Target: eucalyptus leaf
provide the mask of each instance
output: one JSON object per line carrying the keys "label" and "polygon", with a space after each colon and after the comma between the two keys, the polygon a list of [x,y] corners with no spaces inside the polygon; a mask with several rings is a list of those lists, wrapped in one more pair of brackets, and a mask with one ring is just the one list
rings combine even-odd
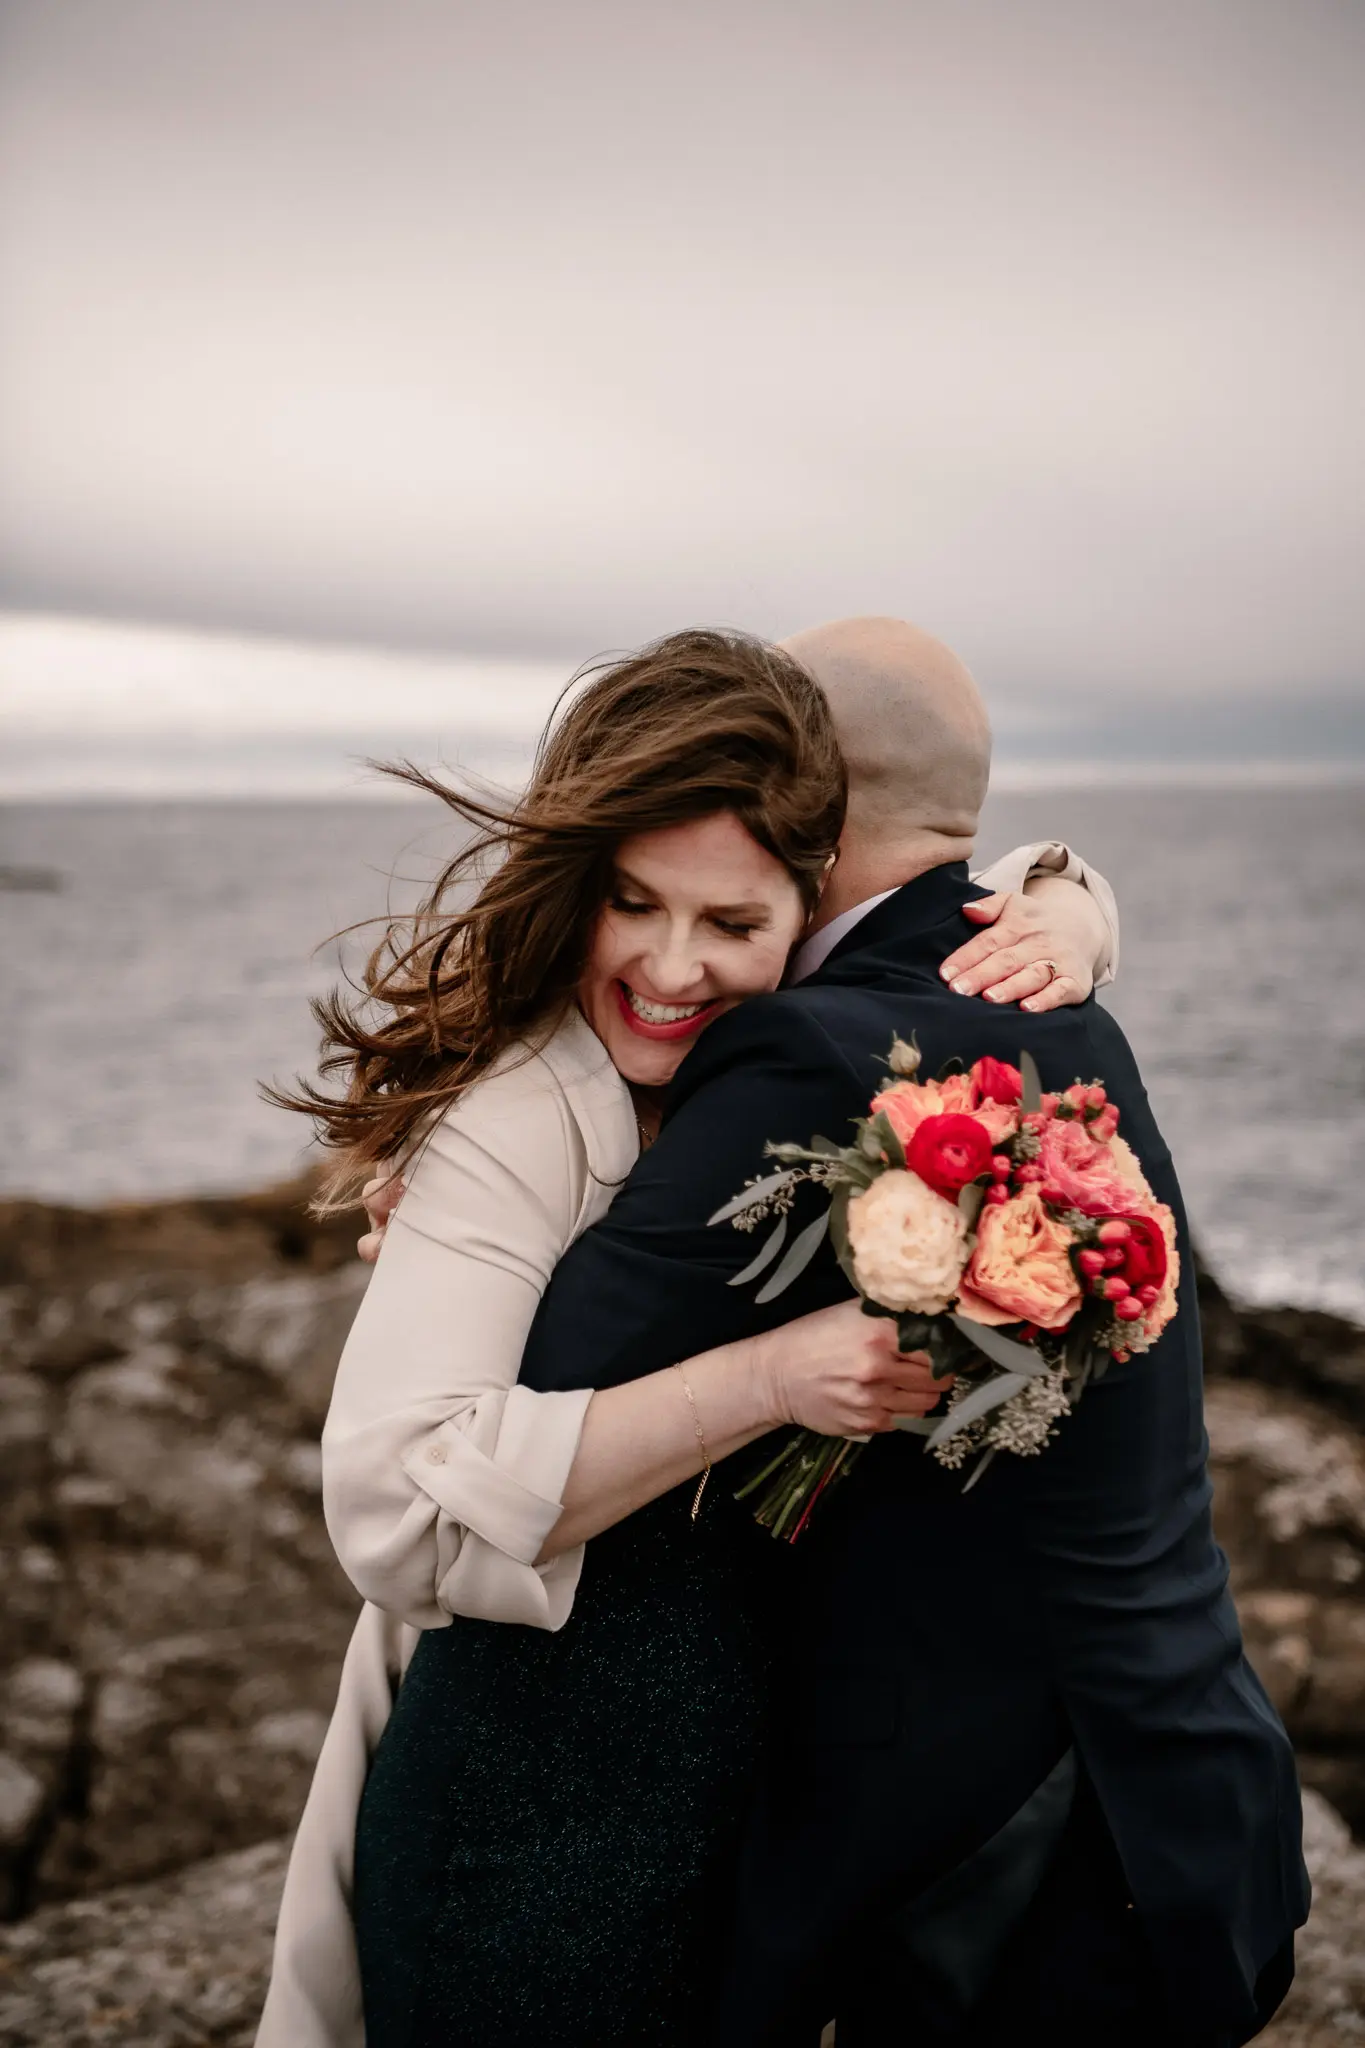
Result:
{"label": "eucalyptus leaf", "polygon": [[727,1283],[730,1287],[742,1286],[758,1276],[776,1256],[785,1240],[789,1220],[782,1216],[756,1256],[740,1273],[733,1276]]}
{"label": "eucalyptus leaf", "polygon": [[983,1451],[962,1489],[964,1495],[972,1490],[985,1473],[997,1454],[996,1446],[990,1446]]}
{"label": "eucalyptus leaf", "polygon": [[761,1179],[725,1204],[708,1219],[709,1227],[728,1221],[745,1210],[768,1198],[792,1179],[791,1171],[785,1169]]}
{"label": "eucalyptus leaf", "polygon": [[1028,1384],[1028,1379],[1020,1374],[1004,1372],[976,1387],[938,1424],[930,1442],[930,1447],[935,1448],[948,1441],[960,1431],[1010,1400]]}
{"label": "eucalyptus leaf", "polygon": [[876,1135],[881,1150],[893,1168],[905,1169],[906,1159],[904,1148],[885,1111],[880,1111],[870,1121],[868,1128]]}
{"label": "eucalyptus leaf", "polygon": [[1020,1054],[1020,1070],[1022,1078],[1021,1114],[1029,1114],[1041,1109],[1042,1096],[1041,1078],[1034,1058],[1027,1050]]}
{"label": "eucalyptus leaf", "polygon": [[986,1188],[972,1181],[961,1188],[957,1200],[957,1205],[969,1229],[974,1229],[979,1219],[985,1200]]}
{"label": "eucalyptus leaf", "polygon": [[1048,1369],[1046,1362],[1036,1350],[1004,1336],[998,1329],[978,1323],[960,1315],[954,1315],[951,1319],[955,1328],[978,1350],[995,1364],[1023,1379],[1037,1377]]}
{"label": "eucalyptus leaf", "polygon": [[1085,1391],[1092,1377],[1093,1365],[1093,1356],[1088,1352],[1074,1371],[1068,1370],[1067,1395],[1069,1404],[1074,1407]]}
{"label": "eucalyptus leaf", "polygon": [[835,1189],[829,1209],[829,1228],[832,1246],[842,1271],[851,1284],[856,1288],[857,1284],[853,1269],[848,1235],[847,1214],[852,1191],[845,1183]]}
{"label": "eucalyptus leaf", "polygon": [[924,1417],[903,1415],[894,1417],[891,1423],[894,1429],[907,1433],[919,1435],[926,1438],[931,1437],[938,1426],[937,1422]]}
{"label": "eucalyptus leaf", "polygon": [[764,1304],[776,1298],[806,1269],[827,1234],[829,1223],[828,1209],[800,1232],[786,1251],[772,1276],[760,1289],[755,1298],[757,1304]]}
{"label": "eucalyptus leaf", "polygon": [[823,1157],[836,1158],[841,1156],[843,1148],[827,1137],[817,1134],[811,1139],[810,1151]]}

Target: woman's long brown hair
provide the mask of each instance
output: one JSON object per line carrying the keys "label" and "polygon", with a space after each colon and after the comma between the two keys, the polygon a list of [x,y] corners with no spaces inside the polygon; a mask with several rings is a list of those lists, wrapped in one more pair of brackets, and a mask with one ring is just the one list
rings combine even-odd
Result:
{"label": "woman's long brown hair", "polygon": [[[793,878],[808,909],[818,901],[820,882],[842,826],[847,791],[843,760],[823,692],[802,667],[780,650],[739,633],[695,629],[672,635],[594,674],[545,731],[528,788],[506,809],[403,762],[384,772],[440,799],[473,833],[412,916],[391,921],[355,992],[336,990],[312,1006],[324,1033],[320,1073],[345,1076],[345,1092],[331,1096],[313,1082],[266,1093],[278,1105],[313,1116],[320,1141],[338,1155],[317,1200],[323,1210],[348,1206],[367,1173],[403,1160],[430,1124],[516,1042],[552,1031],[574,999],[620,843],[630,837],[729,810]],[[451,898],[481,875],[485,877],[468,907],[453,907]]]}

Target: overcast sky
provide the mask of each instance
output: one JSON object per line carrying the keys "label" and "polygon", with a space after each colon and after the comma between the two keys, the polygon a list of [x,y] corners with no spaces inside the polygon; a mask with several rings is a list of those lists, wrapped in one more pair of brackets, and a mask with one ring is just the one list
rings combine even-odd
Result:
{"label": "overcast sky", "polygon": [[776,632],[853,610],[903,612],[954,641],[999,707],[1099,703],[1131,735],[1150,718],[1183,730],[1365,752],[1361,731],[1365,284],[1358,252],[1365,187],[1365,10],[1357,0],[955,0],[676,0],[6,0],[0,15],[0,602],[12,609],[564,663],[695,619]]}

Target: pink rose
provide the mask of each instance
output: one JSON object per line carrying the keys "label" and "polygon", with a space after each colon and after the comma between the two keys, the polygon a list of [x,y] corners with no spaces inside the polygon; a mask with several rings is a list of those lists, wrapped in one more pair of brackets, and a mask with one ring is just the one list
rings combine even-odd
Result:
{"label": "pink rose", "polygon": [[1003,1204],[982,1209],[976,1247],[963,1275],[958,1308],[965,1317],[990,1326],[1022,1320],[1051,1331],[1065,1328],[1084,1298],[1070,1258],[1072,1233],[1049,1213],[1035,1185],[1029,1184]]}
{"label": "pink rose", "polygon": [[1044,1183],[1060,1201],[1090,1216],[1118,1216],[1132,1211],[1134,1187],[1123,1175],[1108,1143],[1097,1143],[1082,1122],[1051,1119],[1041,1129],[1038,1163],[1043,1170]]}

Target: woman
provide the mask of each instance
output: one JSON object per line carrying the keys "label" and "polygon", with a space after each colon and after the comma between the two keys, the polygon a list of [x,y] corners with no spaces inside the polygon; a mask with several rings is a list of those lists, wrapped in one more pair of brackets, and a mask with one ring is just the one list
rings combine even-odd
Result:
{"label": "woman", "polygon": [[[528,794],[508,819],[456,799],[487,830],[446,875],[413,940],[372,983],[389,1014],[374,1028],[333,1004],[326,1020],[353,1082],[342,1103],[306,1097],[354,1179],[375,1162],[405,1159],[406,1194],[344,1355],[323,1444],[327,1519],[343,1563],[366,1599],[422,1631],[366,1780],[356,1837],[355,1904],[368,2048],[445,2043],[681,2043],[702,2040],[709,1961],[762,1704],[762,1662],[755,1622],[767,1549],[723,1499],[694,1521],[671,1487],[765,1432],[792,1419],[831,1433],[867,1433],[925,1409],[935,1392],[850,1305],[613,1390],[542,1396],[514,1384],[527,1329],[557,1257],[598,1216],[657,1124],[660,1092],[700,1031],[739,999],[776,987],[833,860],[843,815],[844,773],[823,697],[804,671],[780,652],[727,635],[684,633],[597,677],[544,745]],[[348,1665],[324,1776],[345,1811],[387,1707],[374,1622],[365,1623]],[[334,1960],[323,2040],[361,2038],[335,1932],[307,1931],[292,1871],[281,1941]],[[493,849],[506,856],[465,913],[443,911],[442,892]],[[279,1972],[260,2040],[307,2039]]]}

